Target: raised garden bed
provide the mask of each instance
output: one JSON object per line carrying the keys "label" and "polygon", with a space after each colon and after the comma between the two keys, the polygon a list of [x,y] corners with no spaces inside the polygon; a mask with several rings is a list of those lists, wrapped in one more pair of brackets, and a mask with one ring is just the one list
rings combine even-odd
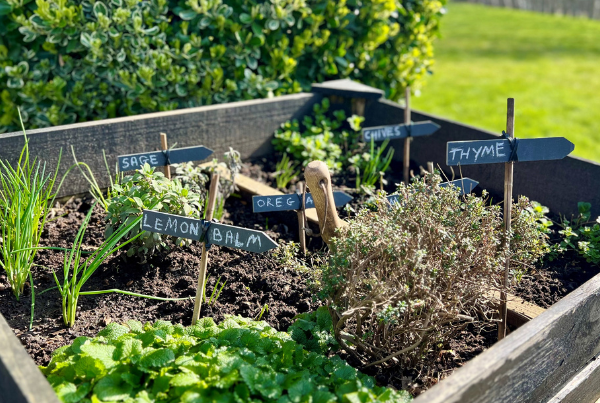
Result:
{"label": "raised garden bed", "polygon": [[[244,102],[126,118],[32,131],[30,145],[32,153],[50,161],[58,156],[58,150],[74,145],[78,159],[86,161],[95,172],[103,172],[102,149],[106,150],[109,163],[115,162],[117,155],[155,148],[157,132],[168,131],[171,142],[177,142],[179,147],[202,144],[221,153],[233,144],[247,161],[272,154],[271,135],[281,123],[293,117],[300,117],[325,95],[332,94],[332,103],[349,110],[364,108],[367,126],[402,122],[402,109],[397,105],[379,98],[377,90],[337,83],[333,91],[326,84],[313,94],[301,94],[269,100]],[[560,301],[538,317],[515,331],[432,389],[418,397],[419,401],[492,401],[516,399],[520,401],[547,401],[554,396],[567,402],[575,396],[590,400],[598,391],[588,387],[588,382],[598,376],[596,367],[589,364],[600,351],[598,315],[600,302],[600,277],[595,277]],[[300,276],[280,270],[267,258],[222,250],[209,269],[212,283],[220,275],[231,279],[214,307],[208,307],[217,316],[231,311],[250,316],[258,314],[260,304],[268,303],[270,309],[265,319],[282,330],[296,312],[310,309],[312,304]],[[590,201],[596,209],[600,204],[599,197],[593,191],[600,179],[599,165],[573,158],[534,165],[523,162],[515,177],[515,194],[523,194],[548,206],[554,213],[571,214],[579,201]],[[166,260],[160,264],[149,261],[145,267],[129,269],[125,275],[116,276],[110,271],[124,264],[115,258],[102,269],[107,274],[96,281],[121,282],[120,286],[163,292],[166,296],[193,294],[194,260],[176,251],[164,256]],[[93,333],[109,321],[120,321],[130,315],[144,321],[157,316],[175,321],[186,321],[190,312],[189,302],[136,302],[130,311],[114,317],[114,307],[128,299],[111,295],[100,307],[91,296],[81,310],[89,319]],[[432,119],[443,127],[435,136],[414,140],[411,150],[414,168],[433,160],[444,168],[446,141],[493,138],[493,134],[414,112],[413,120]],[[13,355],[22,353],[2,352],[0,356],[0,368],[6,376],[0,384],[0,396],[22,395],[21,401],[49,401],[48,386],[40,377],[32,376],[30,385],[14,367]],[[532,291],[533,285],[520,291],[525,299],[548,305],[593,274],[586,266],[584,275],[577,271],[564,270],[564,278],[554,294],[539,296]],[[497,165],[463,168],[463,175],[475,178],[493,194],[500,194],[502,185]],[[72,339],[80,329],[70,333],[51,321],[38,325],[48,333],[57,332],[60,339],[33,354],[38,363],[44,363],[52,349]],[[0,134],[0,158],[14,159],[22,147],[20,133]],[[270,215],[268,224],[274,237],[294,238],[292,212],[280,219]],[[241,201],[238,206],[228,206],[231,221],[240,226],[265,228],[264,223],[243,213]],[[86,193],[89,184],[74,175],[61,192],[65,195]],[[9,310],[16,315],[8,320],[13,328],[24,329],[29,306]],[[37,318],[57,316],[50,313],[58,308],[45,304],[51,298],[45,293],[36,303]],[[465,344],[476,350],[488,346],[486,341],[465,335]],[[220,258],[224,262],[239,262],[241,266],[234,273],[216,266]],[[72,210],[66,221],[81,218],[80,206],[72,203],[66,207]],[[34,345],[44,342],[21,329],[19,336]],[[60,253],[46,252],[40,254],[40,259],[60,259]],[[402,142],[395,141],[395,160],[401,160]],[[586,186],[575,186],[573,176],[590,180]],[[249,283],[260,289],[259,296],[244,289]],[[7,331],[0,335],[15,347],[14,338]],[[388,376],[378,380],[385,383],[402,383]],[[168,269],[182,264],[185,275]],[[257,274],[248,267],[271,267]],[[444,363],[440,371],[460,363]],[[68,224],[71,231],[76,228],[72,221]],[[23,363],[24,370],[34,364]],[[469,352],[464,350],[464,359],[468,358]]]}

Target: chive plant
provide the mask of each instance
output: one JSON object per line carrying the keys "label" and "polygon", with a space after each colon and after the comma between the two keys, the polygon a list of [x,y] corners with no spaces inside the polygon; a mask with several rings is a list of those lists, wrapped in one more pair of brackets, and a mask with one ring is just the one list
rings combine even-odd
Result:
{"label": "chive plant", "polygon": [[56,195],[53,191],[57,176],[58,167],[60,163],[60,154],[54,174],[48,173],[45,165],[36,159],[30,160],[28,145],[29,141],[23,127],[25,143],[15,168],[7,161],[0,161],[0,251],[2,258],[0,265],[5,271],[13,293],[18,300],[29,277],[44,226],[47,220],[47,216]]}
{"label": "chive plant", "polygon": [[[142,220],[143,216],[125,222],[115,231],[93,252],[82,251],[83,238],[96,203],[92,207],[85,217],[75,237],[72,248],[67,250],[60,248],[45,248],[52,249],[65,250],[63,269],[63,278],[61,283],[55,273],[53,273],[55,281],[62,298],[62,312],[65,325],[70,327],[74,325],[79,297],[83,295],[95,295],[109,293],[116,293],[164,301],[191,300],[194,297],[182,298],[164,298],[135,293],[117,289],[90,291],[80,291],[84,285],[106,259],[114,253],[139,237],[143,232],[139,233],[120,244],[119,243],[132,229],[137,227]],[[83,254],[88,253],[87,257],[83,260]]]}
{"label": "chive plant", "polygon": [[394,148],[389,148],[385,157],[381,157],[389,142],[389,139],[386,139],[381,146],[375,149],[374,140],[371,139],[369,152],[362,155],[357,155],[350,159],[356,170],[356,188],[361,190],[361,186],[372,187],[377,183],[377,181],[382,179],[382,175],[390,166],[394,152]]}

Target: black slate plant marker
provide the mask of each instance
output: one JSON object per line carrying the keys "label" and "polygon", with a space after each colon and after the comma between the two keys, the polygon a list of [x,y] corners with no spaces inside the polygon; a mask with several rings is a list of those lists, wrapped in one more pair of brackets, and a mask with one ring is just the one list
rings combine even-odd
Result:
{"label": "black slate plant marker", "polygon": [[426,121],[415,123],[411,122],[410,96],[411,92],[409,86],[405,90],[405,99],[404,124],[363,128],[363,141],[368,142],[372,141],[376,142],[388,139],[399,139],[404,138],[403,175],[404,184],[409,185],[410,145],[410,141],[412,137],[428,136],[439,130],[440,126],[432,121]]}
{"label": "black slate plant marker", "polygon": [[556,160],[564,158],[574,150],[574,144],[565,138],[561,137],[553,137],[549,138],[516,139],[516,152],[513,153],[511,146],[511,140],[507,139],[466,141],[447,142],[447,165],[466,165],[499,163],[550,160]]}
{"label": "black slate plant marker", "polygon": [[193,161],[198,161],[203,160],[211,155],[214,151],[202,146],[195,146],[183,148],[173,149],[165,151],[161,151],[141,153],[118,156],[118,165],[121,172],[131,171],[139,169],[146,163],[153,167],[164,166],[172,164]]}
{"label": "black slate plant marker", "polygon": [[[314,201],[309,193],[303,193],[305,184],[301,183],[299,185],[300,193],[279,195],[253,196],[253,212],[257,213],[262,212],[283,211],[296,210],[298,214],[299,230],[299,240],[303,254],[306,254],[305,228],[307,228],[305,214],[305,209],[310,208],[315,208]],[[353,197],[343,192],[333,192],[336,207],[341,207],[351,201]]]}
{"label": "black slate plant marker", "polygon": [[533,161],[556,160],[564,158],[574,150],[574,144],[562,137],[526,139],[519,139],[514,137],[514,99],[510,97],[507,101],[507,117],[506,132],[503,132],[503,138],[495,140],[483,140],[447,142],[447,158],[446,162],[447,166],[482,164],[505,163],[504,198],[504,220],[505,232],[504,236],[505,266],[503,285],[500,298],[500,314],[501,320],[498,327],[498,340],[503,339],[506,335],[507,305],[507,293],[510,258],[510,250],[509,235],[511,228],[512,199],[513,185],[513,171],[515,162]]}
{"label": "black slate plant marker", "polygon": [[[282,211],[297,210],[301,209],[302,201],[302,194],[287,194],[283,195],[253,196],[253,213],[263,212]],[[352,196],[340,191],[334,192],[334,200],[337,207],[343,206],[352,200]],[[314,208],[315,206],[310,193],[306,193],[305,208]]]}
{"label": "black slate plant marker", "polygon": [[277,243],[263,232],[214,222],[212,220],[218,190],[219,174],[215,172],[212,177],[205,214],[205,220],[191,218],[148,210],[143,211],[142,230],[195,240],[202,242],[202,248],[200,270],[192,320],[193,326],[199,318],[204,291],[208,258],[208,247],[213,244],[235,248],[257,253],[265,252],[276,247]]}
{"label": "black slate plant marker", "polygon": [[373,127],[365,128],[362,130],[363,134],[363,142],[370,142],[372,138],[376,143],[388,139],[398,139],[410,137],[414,137],[427,136],[432,134],[439,130],[440,126],[432,121],[425,121],[409,124],[404,124]]}
{"label": "black slate plant marker", "polygon": [[153,232],[200,241],[203,235],[205,226],[206,228],[204,243],[213,244],[221,246],[225,246],[257,253],[261,253],[273,249],[278,244],[263,232],[245,228],[171,214],[147,210],[143,210],[142,230]]}

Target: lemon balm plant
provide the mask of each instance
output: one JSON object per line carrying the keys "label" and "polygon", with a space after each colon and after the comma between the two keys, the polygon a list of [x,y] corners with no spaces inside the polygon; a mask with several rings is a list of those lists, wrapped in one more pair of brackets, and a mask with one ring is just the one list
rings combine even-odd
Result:
{"label": "lemon balm plant", "polygon": [[[164,174],[145,164],[141,169],[130,176],[124,177],[119,184],[115,183],[111,188],[111,193],[108,201],[107,224],[104,238],[108,239],[123,225],[129,226],[134,220],[137,224],[124,236],[126,240],[135,237],[135,242],[130,242],[127,251],[127,257],[137,255],[140,259],[144,260],[160,248],[166,248],[165,238],[161,234],[142,231],[141,217],[143,209],[151,209],[162,212],[181,215],[188,217],[200,218],[204,199],[204,195],[198,192],[193,191],[177,179],[171,180],[165,177]],[[180,238],[176,240],[176,244],[190,244],[190,240]]]}

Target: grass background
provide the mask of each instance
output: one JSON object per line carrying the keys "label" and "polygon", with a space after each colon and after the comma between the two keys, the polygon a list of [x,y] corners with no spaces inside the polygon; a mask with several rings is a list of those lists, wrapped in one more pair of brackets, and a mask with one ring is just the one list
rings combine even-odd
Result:
{"label": "grass background", "polygon": [[442,38],[435,42],[435,74],[429,78],[419,97],[413,97],[412,104],[413,108],[501,133],[506,125],[506,98],[515,97],[516,118],[515,131],[516,137],[539,137],[564,136],[575,144],[575,155],[600,162],[600,21],[464,3],[450,2],[441,25]]}

